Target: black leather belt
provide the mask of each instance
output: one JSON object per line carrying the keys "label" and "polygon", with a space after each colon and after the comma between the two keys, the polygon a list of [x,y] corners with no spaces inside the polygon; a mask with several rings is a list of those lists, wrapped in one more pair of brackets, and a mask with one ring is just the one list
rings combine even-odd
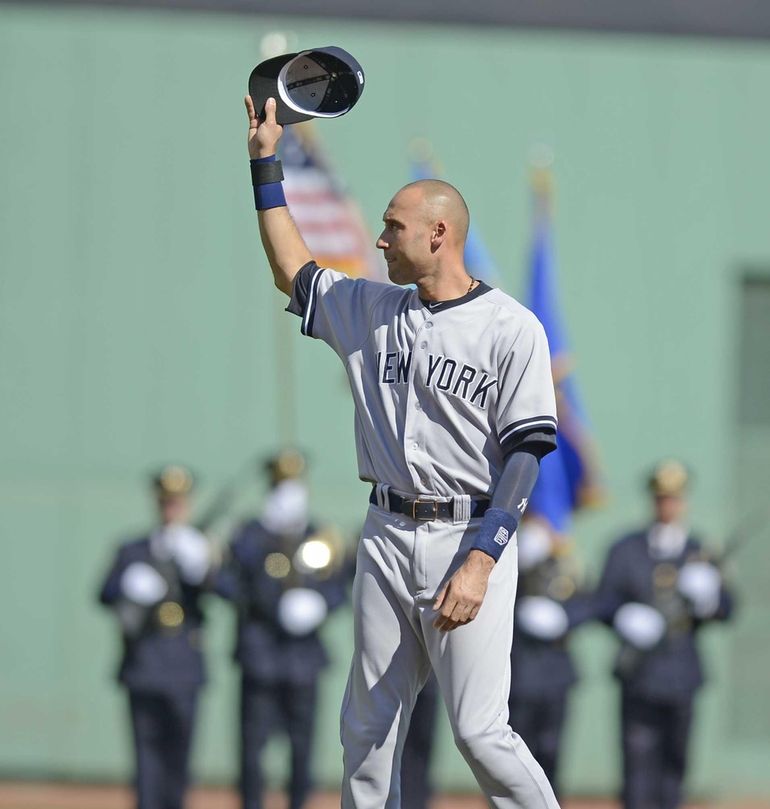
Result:
{"label": "black leather belt", "polygon": [[[454,521],[454,498],[447,501],[442,501],[426,498],[405,498],[390,491],[388,497],[389,506],[388,510],[393,513],[398,513],[419,521],[447,520]],[[486,511],[490,506],[491,502],[488,498],[471,498],[470,517],[475,518],[483,516]],[[376,493],[376,487],[373,487],[369,500],[373,505],[379,505]]]}

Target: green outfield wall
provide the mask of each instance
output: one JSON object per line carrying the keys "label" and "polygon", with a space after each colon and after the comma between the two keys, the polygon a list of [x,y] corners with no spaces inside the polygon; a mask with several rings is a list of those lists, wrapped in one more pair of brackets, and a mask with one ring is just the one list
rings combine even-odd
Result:
{"label": "green outfield wall", "polygon": [[[358,56],[367,70],[368,88],[354,113],[317,129],[374,232],[391,193],[408,178],[407,146],[416,135],[432,140],[448,178],[462,190],[509,293],[521,293],[526,271],[529,226],[528,161],[533,145],[546,142],[556,154],[556,240],[562,295],[580,381],[604,465],[609,494],[605,508],[579,518],[575,535],[589,571],[595,570],[613,534],[646,518],[641,482],[645,468],[664,455],[680,455],[696,470],[692,522],[714,541],[768,500],[770,447],[770,160],[770,49],[767,44],[312,21],[186,13],[0,5],[0,518],[3,575],[0,590],[0,775],[124,780],[130,772],[126,703],[112,680],[119,648],[113,618],[95,604],[95,593],[116,541],[146,528],[150,515],[144,472],[170,459],[188,462],[202,475],[201,503],[247,460],[290,439],[311,453],[315,511],[353,536],[364,515],[367,488],[355,478],[351,406],[342,369],[325,345],[303,339],[272,285],[259,245],[248,178],[242,96],[263,36],[272,29],[292,30],[300,47],[339,44]],[[768,537],[765,532],[731,564],[742,607],[732,628],[713,628],[704,639],[711,679],[700,699],[691,787],[702,796],[770,795]],[[586,628],[574,642],[584,679],[575,693],[567,743],[564,785],[570,793],[612,793],[618,785],[616,694],[608,673],[614,644],[602,628]],[[229,658],[234,620],[225,605],[211,601],[208,640],[211,681],[204,698],[195,763],[200,780],[229,783],[235,775],[235,672]],[[350,615],[342,612],[327,627],[335,661],[325,682],[317,762],[320,783],[335,786],[341,774],[337,714],[350,654]],[[473,782],[443,725],[435,771],[439,789],[469,789]],[[237,504],[238,514],[257,507],[261,490],[247,481]],[[278,783],[284,770],[281,743],[270,749],[272,777]]]}

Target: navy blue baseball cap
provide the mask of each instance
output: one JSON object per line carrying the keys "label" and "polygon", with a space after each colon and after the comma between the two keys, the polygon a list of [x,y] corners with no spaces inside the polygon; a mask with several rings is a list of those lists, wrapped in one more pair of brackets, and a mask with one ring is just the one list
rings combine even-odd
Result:
{"label": "navy blue baseball cap", "polygon": [[263,119],[265,102],[270,96],[276,99],[276,120],[280,125],[296,123],[314,118],[336,118],[348,112],[360,98],[364,87],[364,74],[361,66],[352,55],[341,48],[331,46],[276,56],[261,63],[254,68],[249,79],[249,92],[258,115]]}

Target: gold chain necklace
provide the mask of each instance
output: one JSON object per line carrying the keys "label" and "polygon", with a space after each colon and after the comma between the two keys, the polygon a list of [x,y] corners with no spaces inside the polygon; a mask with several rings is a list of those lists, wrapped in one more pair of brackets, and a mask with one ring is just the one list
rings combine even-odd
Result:
{"label": "gold chain necklace", "polygon": [[469,294],[472,290],[476,282],[476,278],[471,277],[470,285],[466,294]]}

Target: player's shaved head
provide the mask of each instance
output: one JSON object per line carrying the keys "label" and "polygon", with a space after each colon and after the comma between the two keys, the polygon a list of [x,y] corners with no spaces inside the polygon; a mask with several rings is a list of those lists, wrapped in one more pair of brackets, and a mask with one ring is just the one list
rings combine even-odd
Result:
{"label": "player's shaved head", "polygon": [[419,284],[429,300],[441,300],[430,296],[442,294],[447,298],[459,296],[459,290],[468,288],[471,278],[464,265],[464,248],[469,226],[468,208],[460,193],[450,184],[440,180],[428,179],[410,183],[399,190],[391,200],[383,216],[384,227],[376,246],[382,250],[388,267],[388,277],[396,284]]}
{"label": "player's shaved head", "polygon": [[426,179],[416,181],[405,186],[399,191],[394,200],[403,195],[417,204],[420,213],[430,223],[442,220],[448,224],[455,241],[461,245],[465,242],[468,231],[470,218],[468,208],[460,192],[453,186],[445,181],[434,179]]}

